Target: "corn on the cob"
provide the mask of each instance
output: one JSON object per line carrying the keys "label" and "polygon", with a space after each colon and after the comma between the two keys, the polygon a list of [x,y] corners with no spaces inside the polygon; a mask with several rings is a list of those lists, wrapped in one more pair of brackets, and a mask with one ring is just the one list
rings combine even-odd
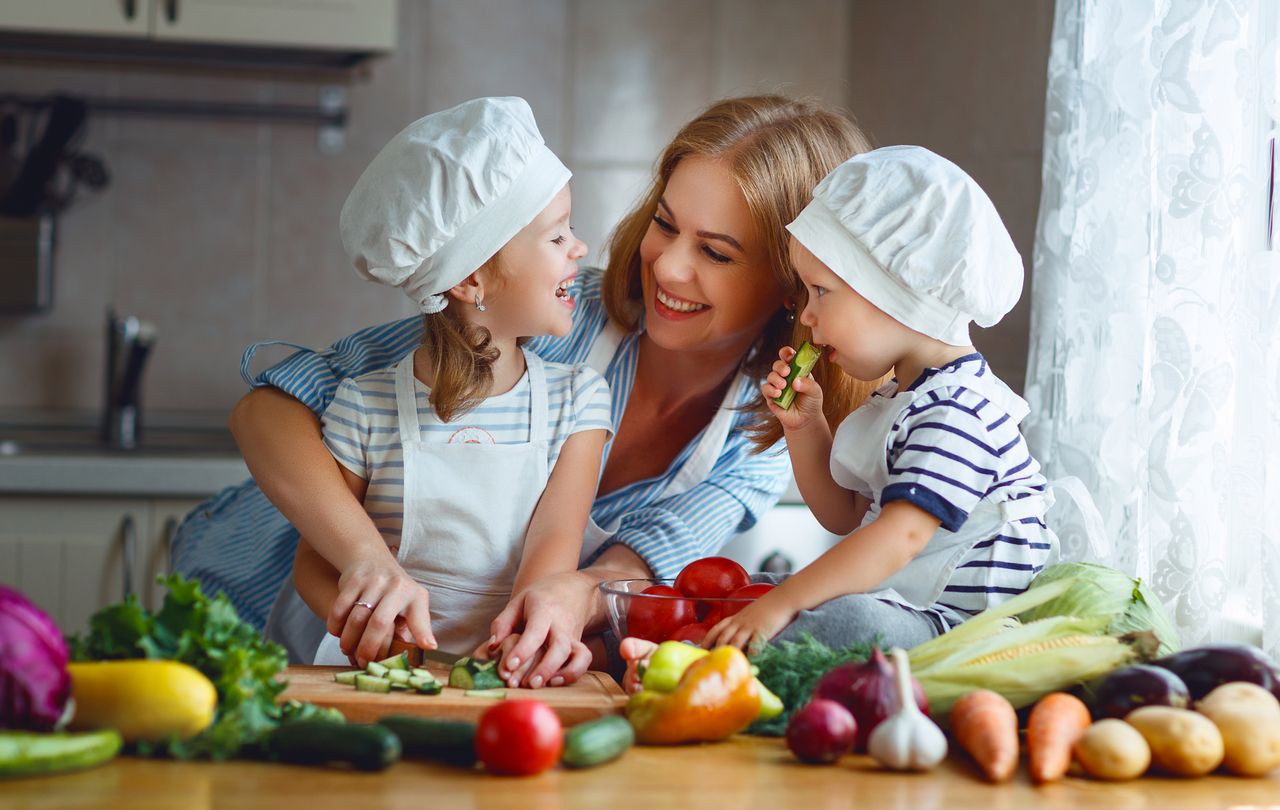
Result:
{"label": "corn on the cob", "polygon": [[979,687],[994,690],[1008,699],[1018,709],[1050,693],[1102,675],[1133,660],[1137,655],[1128,643],[1105,634],[1106,617],[1054,616],[1022,624],[1014,616],[1059,595],[1075,582],[1065,579],[1022,594],[984,612],[946,634],[920,645],[909,652],[912,670],[928,697],[931,716],[945,725],[952,704],[962,695]]}

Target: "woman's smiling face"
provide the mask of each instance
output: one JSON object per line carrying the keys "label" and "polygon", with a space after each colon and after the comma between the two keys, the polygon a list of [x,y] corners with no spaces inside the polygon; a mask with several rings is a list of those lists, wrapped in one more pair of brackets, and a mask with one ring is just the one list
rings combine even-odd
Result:
{"label": "woman's smiling face", "polygon": [[782,306],[783,291],[770,267],[765,250],[758,239],[744,195],[725,165],[713,159],[699,156],[683,159],[672,172],[649,227],[640,245],[641,279],[646,316],[645,329],[651,339],[663,348],[674,350],[733,352],[742,355],[757,341],[770,317]]}

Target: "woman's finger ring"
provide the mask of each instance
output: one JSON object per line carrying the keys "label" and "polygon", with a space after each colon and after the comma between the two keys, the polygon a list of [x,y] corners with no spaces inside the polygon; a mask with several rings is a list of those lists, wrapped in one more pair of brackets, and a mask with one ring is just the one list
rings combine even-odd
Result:
{"label": "woman's finger ring", "polygon": [[356,605],[362,606],[368,609],[373,610],[375,607],[375,605],[369,602],[365,601],[357,601]]}

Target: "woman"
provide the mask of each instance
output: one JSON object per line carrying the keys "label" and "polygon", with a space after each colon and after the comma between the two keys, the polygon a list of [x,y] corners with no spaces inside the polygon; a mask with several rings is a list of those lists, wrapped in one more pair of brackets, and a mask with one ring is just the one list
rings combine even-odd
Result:
{"label": "woman", "polygon": [[[608,447],[579,571],[542,579],[516,595],[493,623],[506,680],[534,687],[572,682],[592,663],[582,637],[604,629],[605,615],[597,584],[606,579],[672,576],[689,561],[717,551],[732,535],[748,528],[776,502],[787,479],[788,459],[772,449],[782,434],[759,395],[759,385],[782,344],[797,345],[809,336],[793,315],[803,289],[789,261],[784,226],[802,210],[818,181],[843,160],[868,148],[867,139],[851,121],[807,102],[762,95],[718,102],[685,126],[661,156],[653,186],[640,205],[621,222],[610,243],[610,260],[602,278],[584,272],[574,328],[566,338],[533,340],[530,347],[552,362],[590,362],[604,374],[612,390],[616,435]],[[343,575],[327,629],[342,637],[345,651],[366,659],[376,655],[367,626],[379,633],[429,597],[400,569],[360,504],[353,498],[320,438],[318,418],[341,379],[393,362],[421,341],[421,320],[412,318],[358,332],[320,353],[300,352],[260,375],[232,415],[231,425],[253,477],[269,483],[265,496],[250,483],[221,494],[186,522],[175,545],[175,565],[214,588],[223,587],[251,620],[261,620],[265,603],[284,580],[299,530]],[[844,415],[873,389],[834,372],[824,360],[815,372],[825,391],[827,413]]]}

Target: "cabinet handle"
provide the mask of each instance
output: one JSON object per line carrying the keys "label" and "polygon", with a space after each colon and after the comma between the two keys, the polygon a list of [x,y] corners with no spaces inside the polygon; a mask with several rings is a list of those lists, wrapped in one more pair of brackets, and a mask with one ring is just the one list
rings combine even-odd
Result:
{"label": "cabinet handle", "polygon": [[121,524],[122,542],[123,596],[126,598],[133,593],[133,585],[132,578],[137,540],[137,533],[136,524],[132,515],[126,515],[123,519]]}
{"label": "cabinet handle", "polygon": [[165,11],[167,19],[170,24],[174,24],[177,22],[178,14],[178,0],[165,0]]}
{"label": "cabinet handle", "polygon": [[136,16],[136,0],[123,0],[123,7],[124,15],[127,20],[133,20]]}

